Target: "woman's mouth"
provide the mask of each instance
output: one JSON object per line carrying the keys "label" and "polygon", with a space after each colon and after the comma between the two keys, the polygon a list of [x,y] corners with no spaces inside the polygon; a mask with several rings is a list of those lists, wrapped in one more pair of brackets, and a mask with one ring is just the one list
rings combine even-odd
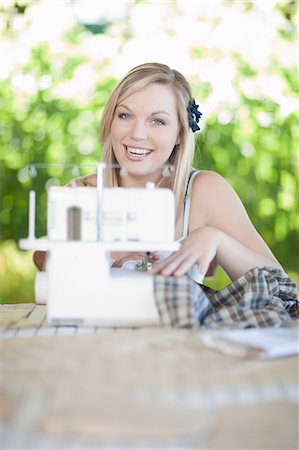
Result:
{"label": "woman's mouth", "polygon": [[146,158],[152,151],[152,150],[145,148],[141,148],[126,146],[124,146],[127,154],[130,159],[138,160],[142,160]]}

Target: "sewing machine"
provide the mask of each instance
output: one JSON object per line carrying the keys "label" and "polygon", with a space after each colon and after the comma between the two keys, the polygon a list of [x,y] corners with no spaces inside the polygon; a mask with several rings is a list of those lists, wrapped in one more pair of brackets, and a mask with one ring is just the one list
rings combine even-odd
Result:
{"label": "sewing machine", "polygon": [[47,250],[46,272],[36,273],[35,288],[36,303],[47,303],[47,318],[50,323],[61,324],[112,325],[158,324],[158,315],[153,292],[153,276],[146,272],[147,265],[143,263],[136,266],[136,270],[124,270],[111,268],[110,253],[114,251],[121,252],[144,252],[148,255],[154,251],[176,251],[180,246],[175,241],[175,215],[174,196],[171,190],[163,188],[157,188],[150,182],[143,188],[103,188],[103,172],[107,166],[101,162],[97,167],[97,187],[61,187],[53,186],[48,189],[47,216],[47,239],[35,239],[35,192],[30,190],[28,238],[19,241],[20,248],[26,250]]}

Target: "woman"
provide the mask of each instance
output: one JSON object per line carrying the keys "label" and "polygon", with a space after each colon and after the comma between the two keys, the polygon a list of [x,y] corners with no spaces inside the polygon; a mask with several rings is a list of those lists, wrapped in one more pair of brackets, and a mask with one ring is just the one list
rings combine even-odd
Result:
{"label": "woman", "polygon": [[[156,63],[147,63],[132,69],[121,81],[112,94],[103,112],[101,130],[101,139],[103,147],[103,160],[108,163],[117,163],[127,168],[128,173],[127,177],[119,177],[116,170],[108,171],[105,182],[106,186],[116,186],[133,187],[144,186],[145,182],[151,180],[159,186],[167,186],[174,191],[176,202],[176,239],[182,238],[181,249],[163,260],[158,261],[159,256],[154,254],[153,259],[157,261],[152,270],[152,274],[182,276],[196,263],[202,275],[211,275],[218,263],[233,281],[254,267],[268,266],[276,268],[282,268],[250,221],[244,208],[237,195],[226,181],[218,174],[208,171],[193,171],[191,166],[194,154],[194,132],[199,129],[197,123],[201,115],[192,96],[190,87],[183,75],[165,65]],[[129,259],[140,259],[145,255],[116,253],[112,255],[115,261],[114,266],[120,267]],[[163,179],[161,167],[166,164],[172,164],[175,170],[169,179]],[[80,184],[94,185],[96,177],[92,176],[81,180]],[[184,204],[188,185],[189,190],[184,212]]]}

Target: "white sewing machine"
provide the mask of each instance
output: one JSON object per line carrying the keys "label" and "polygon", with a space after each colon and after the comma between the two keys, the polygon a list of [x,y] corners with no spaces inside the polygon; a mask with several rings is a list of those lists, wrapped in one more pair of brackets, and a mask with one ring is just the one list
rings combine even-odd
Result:
{"label": "white sewing machine", "polygon": [[47,239],[35,239],[35,191],[30,191],[29,212],[29,230],[27,239],[20,240],[19,247],[25,250],[47,250],[48,254],[45,272],[36,273],[35,288],[36,302],[47,304],[47,318],[53,324],[117,325],[154,324],[158,323],[158,315],[153,292],[153,276],[143,271],[112,269],[110,265],[110,252],[115,251],[131,252],[174,251],[180,247],[175,241],[175,209],[173,192],[168,189],[155,188],[154,183],[149,183],[143,188],[103,188],[103,171],[106,165],[102,163],[97,166],[97,188],[85,187],[50,187],[48,191]]}

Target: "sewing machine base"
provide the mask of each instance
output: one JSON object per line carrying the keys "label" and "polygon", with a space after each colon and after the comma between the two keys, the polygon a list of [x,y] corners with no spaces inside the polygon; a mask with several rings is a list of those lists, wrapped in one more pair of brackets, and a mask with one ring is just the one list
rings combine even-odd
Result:
{"label": "sewing machine base", "polygon": [[47,311],[48,322],[55,324],[75,325],[79,324],[109,326],[117,326],[152,325],[159,323],[159,318],[155,302],[153,288],[153,276],[147,273],[109,268],[108,258],[110,254],[104,250],[100,243],[91,244],[73,243],[67,242],[54,245],[49,252],[46,268],[47,272],[43,274],[43,285],[48,287],[44,290],[45,299],[48,306]]}

